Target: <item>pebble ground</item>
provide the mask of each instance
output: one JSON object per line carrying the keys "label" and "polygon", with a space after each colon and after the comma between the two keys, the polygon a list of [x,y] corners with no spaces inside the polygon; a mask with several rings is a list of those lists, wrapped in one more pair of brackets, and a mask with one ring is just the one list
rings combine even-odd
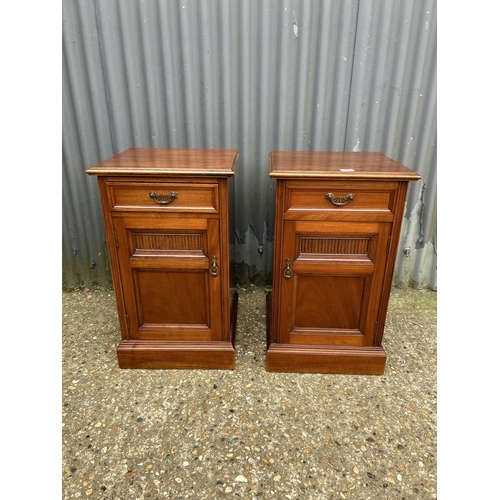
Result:
{"label": "pebble ground", "polygon": [[268,373],[265,369],[265,287],[240,288],[235,370],[120,370],[115,352],[120,336],[113,291],[104,289],[81,289],[63,293],[62,326],[62,498],[67,499],[249,499],[306,500],[437,499],[436,293],[428,290],[396,289],[392,291],[383,343],[389,359],[383,376]]}

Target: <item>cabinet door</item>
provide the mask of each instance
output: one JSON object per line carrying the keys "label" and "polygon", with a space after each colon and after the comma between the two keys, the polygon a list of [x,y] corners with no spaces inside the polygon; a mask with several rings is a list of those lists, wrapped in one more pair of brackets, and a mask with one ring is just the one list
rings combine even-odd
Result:
{"label": "cabinet door", "polygon": [[128,338],[144,340],[201,341],[222,340],[221,309],[221,294],[219,220],[214,218],[175,218],[141,217],[115,217],[114,224],[117,238],[119,263],[126,313],[128,317]]}
{"label": "cabinet door", "polygon": [[285,221],[284,231],[281,279],[281,305],[279,314],[278,343],[314,345],[359,346],[373,345],[373,341],[384,274],[391,223],[375,222],[341,222]]}

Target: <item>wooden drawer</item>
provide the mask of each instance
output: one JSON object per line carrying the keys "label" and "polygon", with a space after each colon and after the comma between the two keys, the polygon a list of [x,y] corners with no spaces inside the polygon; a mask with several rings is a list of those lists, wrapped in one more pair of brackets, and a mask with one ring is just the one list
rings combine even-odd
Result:
{"label": "wooden drawer", "polygon": [[319,181],[307,182],[290,180],[285,183],[284,204],[285,218],[300,218],[301,214],[314,213],[315,217],[328,218],[329,214],[354,214],[364,213],[376,215],[387,215],[391,216],[394,209],[395,194],[398,187],[398,182],[382,182],[372,181],[362,182],[340,181]]}
{"label": "wooden drawer", "polygon": [[185,212],[208,212],[215,213],[219,211],[218,194],[218,183],[166,182],[145,183],[139,182],[107,181],[112,211],[138,211]]}

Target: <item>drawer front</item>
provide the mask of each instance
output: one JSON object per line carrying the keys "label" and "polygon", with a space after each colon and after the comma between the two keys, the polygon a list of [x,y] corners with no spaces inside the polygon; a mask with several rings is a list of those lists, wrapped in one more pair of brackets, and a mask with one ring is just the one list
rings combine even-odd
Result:
{"label": "drawer front", "polygon": [[218,193],[218,183],[193,183],[161,182],[156,183],[124,182],[109,181],[107,184],[109,189],[112,211],[138,211],[185,212],[205,212],[215,213],[219,212]]}
{"label": "drawer front", "polygon": [[284,213],[292,218],[300,217],[300,214],[315,213],[323,213],[327,218],[329,214],[353,214],[360,213],[392,215],[398,183],[394,182],[373,182],[313,181],[309,182],[299,181],[287,181],[285,185]]}

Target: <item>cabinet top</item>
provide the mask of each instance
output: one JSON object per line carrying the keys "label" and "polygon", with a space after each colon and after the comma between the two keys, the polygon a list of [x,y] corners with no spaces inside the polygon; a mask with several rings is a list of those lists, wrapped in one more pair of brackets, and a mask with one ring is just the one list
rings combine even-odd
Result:
{"label": "cabinet top", "polygon": [[89,168],[86,173],[90,175],[104,175],[108,176],[127,175],[168,175],[228,177],[234,175],[239,155],[239,151],[235,149],[162,148],[130,148]]}
{"label": "cabinet top", "polygon": [[274,151],[269,154],[269,175],[273,178],[293,179],[314,178],[363,179],[417,180],[421,178],[419,174],[386,156],[378,152],[326,152],[304,151]]}

